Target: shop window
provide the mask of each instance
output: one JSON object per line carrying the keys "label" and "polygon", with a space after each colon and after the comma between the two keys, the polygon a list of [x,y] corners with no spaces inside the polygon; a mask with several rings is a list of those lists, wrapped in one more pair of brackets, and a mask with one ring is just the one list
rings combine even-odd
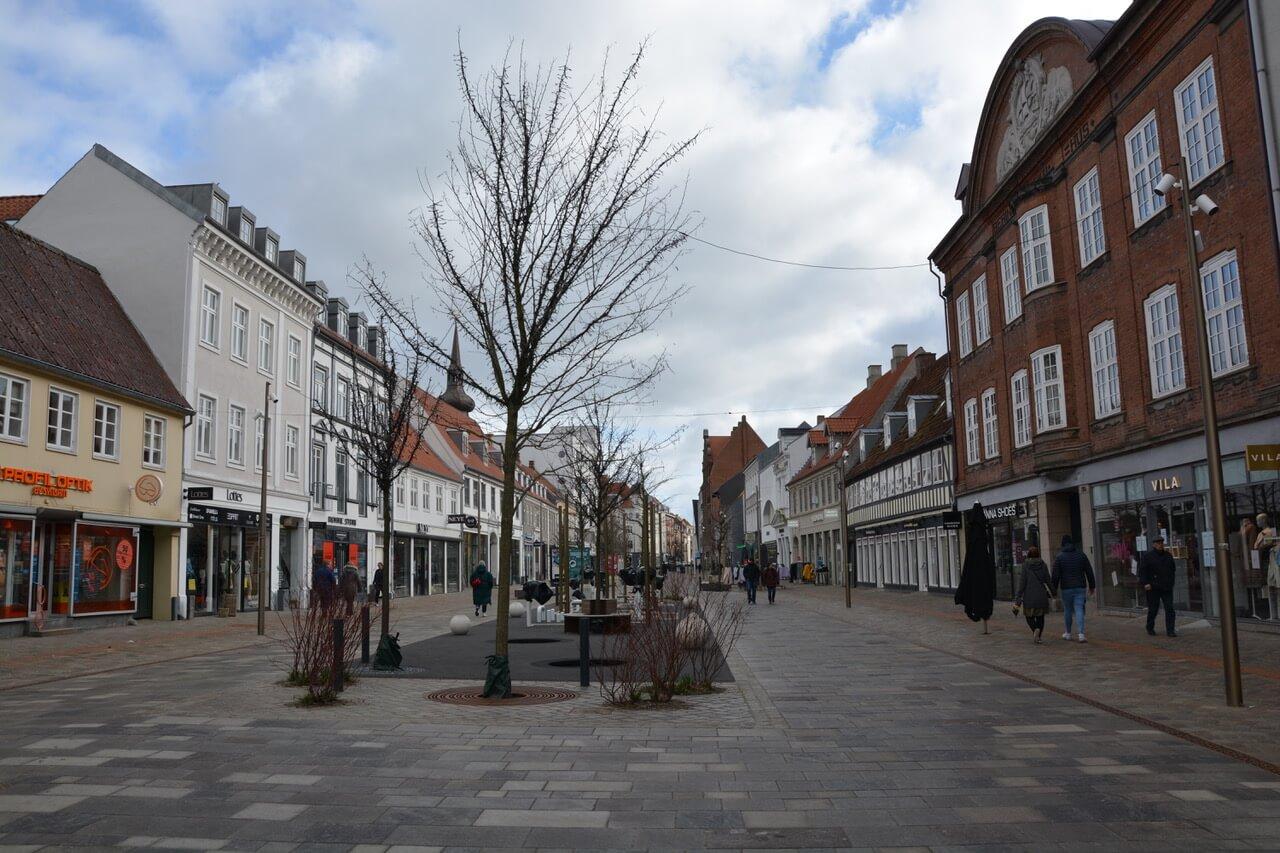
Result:
{"label": "shop window", "polygon": [[214,433],[216,422],[216,401],[211,397],[201,394],[198,398],[196,425],[196,455],[210,460],[214,459]]}
{"label": "shop window", "polygon": [[1119,411],[1121,406],[1119,392],[1117,352],[1113,322],[1109,320],[1096,326],[1090,334],[1090,346],[1095,412],[1095,416],[1100,419],[1107,417]]}
{"label": "shop window", "polygon": [[76,546],[73,561],[73,580],[74,596],[72,604],[72,615],[113,612],[128,612],[136,609],[137,580],[137,534],[135,529],[79,523],[76,527]]}
{"label": "shop window", "polygon": [[1200,268],[1212,370],[1215,377],[1244,366],[1248,363],[1248,351],[1244,325],[1240,281],[1236,252],[1232,250],[1217,255]]}
{"label": "shop window", "polygon": [[[986,275],[982,275],[974,283],[971,290],[972,294],[976,342],[979,346],[991,338]],[[890,434],[886,431],[886,437]]]}
{"label": "shop window", "polygon": [[1038,351],[1032,355],[1033,382],[1037,433],[1064,427],[1066,423],[1064,407],[1064,394],[1061,359],[1061,347],[1053,346]]}
{"label": "shop window", "polygon": [[1128,160],[1130,185],[1135,227],[1144,223],[1167,204],[1165,197],[1153,192],[1153,188],[1162,173],[1156,115],[1154,109],[1126,136],[1125,143]]}
{"label": "shop window", "polygon": [[1123,481],[1116,481],[1108,484],[1108,495],[1110,503],[1122,503],[1125,499],[1125,490]]}
{"label": "shop window", "polygon": [[1001,255],[1000,263],[1001,273],[1001,287],[1003,296],[1005,324],[1011,323],[1022,315],[1021,285],[1019,275],[1017,251],[1017,247],[1011,247]]}
{"label": "shop window", "polygon": [[1214,68],[1211,57],[1206,60],[1176,88],[1174,95],[1182,153],[1188,164],[1190,181],[1193,185],[1220,167],[1224,161],[1223,141]]}
{"label": "shop window", "polygon": [[960,293],[956,300],[956,319],[959,338],[959,350],[962,358],[970,354],[973,348],[970,320],[969,293]]}
{"label": "shop window", "polygon": [[984,455],[987,459],[996,458],[1000,456],[999,448],[998,415],[995,388],[990,388],[983,392],[981,399],[983,427]]}
{"label": "shop window", "polygon": [[1019,232],[1023,271],[1025,278],[1025,286],[1028,293],[1052,283],[1054,279],[1054,274],[1047,214],[1047,205],[1042,205],[1023,215],[1019,220]]}
{"label": "shop window", "polygon": [[1106,251],[1100,195],[1098,169],[1095,165],[1074,187],[1074,195],[1077,227],[1081,256],[1081,266],[1086,267]]}
{"label": "shop window", "polygon": [[95,402],[93,432],[93,448],[92,453],[95,458],[110,460],[118,460],[119,434],[121,411],[120,407],[100,400]]}
{"label": "shop window", "polygon": [[1160,398],[1181,390],[1185,387],[1185,379],[1179,311],[1175,284],[1169,284],[1154,292],[1144,303],[1148,342],[1148,352],[1153,398]]}
{"label": "shop window", "polygon": [[966,458],[967,464],[974,465],[980,461],[978,417],[977,400],[971,398],[964,403]]}
{"label": "shop window", "polygon": [[231,353],[232,358],[247,363],[248,329],[250,314],[248,308],[237,303],[233,303]]}
{"label": "shop window", "polygon": [[156,468],[163,468],[165,464],[165,452],[166,420],[158,416],[147,414],[144,418],[143,447],[142,463],[145,467]]}
{"label": "shop window", "polygon": [[78,395],[51,386],[49,393],[47,436],[47,448],[54,450],[75,452],[76,444],[78,401]]}
{"label": "shop window", "polygon": [[11,375],[0,373],[0,439],[24,444],[26,440],[26,417],[30,386],[27,381]]}
{"label": "shop window", "polygon": [[31,595],[31,575],[33,544],[33,522],[32,518],[0,517],[0,619],[27,618]]}
{"label": "shop window", "polygon": [[227,463],[231,465],[243,466],[244,462],[243,455],[244,448],[245,410],[242,406],[230,405],[228,412]]}
{"label": "shop window", "polygon": [[1013,424],[1013,442],[1015,447],[1025,447],[1031,443],[1031,422],[1030,399],[1027,370],[1021,370],[1014,373],[1011,378],[1011,405]]}
{"label": "shop window", "polygon": [[220,305],[221,294],[213,288],[206,285],[203,289],[200,334],[201,343],[216,349],[219,347]]}

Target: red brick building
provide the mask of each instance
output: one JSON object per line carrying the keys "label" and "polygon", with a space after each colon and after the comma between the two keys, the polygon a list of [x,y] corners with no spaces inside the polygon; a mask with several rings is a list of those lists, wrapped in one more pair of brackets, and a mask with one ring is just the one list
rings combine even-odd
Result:
{"label": "red brick building", "polygon": [[765,444],[743,416],[727,436],[714,436],[703,430],[702,472],[703,477],[699,495],[698,534],[704,565],[727,565],[731,563],[732,550],[744,540],[741,505],[743,492],[742,472],[749,462],[765,449]]}
{"label": "red brick building", "polygon": [[[1001,590],[1011,589],[1031,543],[1055,552],[1063,533],[1078,539],[1099,571],[1101,604],[1115,607],[1137,606],[1136,560],[1154,535],[1164,535],[1179,566],[1175,599],[1181,608],[1214,613],[1215,589],[1210,548],[1194,299],[1206,301],[1232,528],[1256,512],[1276,513],[1276,482],[1246,473],[1241,455],[1246,444],[1280,441],[1280,349],[1275,332],[1280,322],[1276,240],[1246,5],[1242,0],[1136,0],[1116,22],[1045,19],[1030,25],[1011,45],[996,74],[981,116],[971,162],[963,166],[957,192],[963,214],[931,255],[943,273],[953,381],[958,503],[962,509],[981,501],[993,526]],[[1183,189],[1159,197],[1151,188],[1163,171],[1182,176],[1182,157],[1189,162],[1190,198],[1206,193],[1220,206],[1216,217],[1195,216],[1202,241],[1196,270],[1190,269],[1182,211]],[[1241,571],[1249,556],[1236,548],[1237,600],[1244,611],[1270,616],[1276,602],[1256,574]]]}

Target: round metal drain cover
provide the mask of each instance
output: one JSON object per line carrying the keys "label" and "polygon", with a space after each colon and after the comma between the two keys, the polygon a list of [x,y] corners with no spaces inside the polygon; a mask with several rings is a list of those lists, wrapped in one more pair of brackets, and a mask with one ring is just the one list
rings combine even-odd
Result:
{"label": "round metal drain cover", "polygon": [[446,704],[483,707],[543,704],[564,701],[576,698],[577,693],[567,690],[528,686],[513,686],[512,696],[506,699],[486,698],[481,695],[482,687],[459,687],[444,689],[424,694],[426,699]]}

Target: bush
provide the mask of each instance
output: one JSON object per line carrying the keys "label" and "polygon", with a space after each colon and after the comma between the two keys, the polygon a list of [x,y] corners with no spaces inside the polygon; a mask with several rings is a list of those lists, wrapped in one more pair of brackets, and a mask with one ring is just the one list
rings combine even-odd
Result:
{"label": "bush", "polygon": [[[347,613],[345,603],[335,596],[327,599],[315,595],[308,607],[292,609],[280,615],[285,629],[285,643],[291,658],[290,667],[284,684],[308,688],[308,693],[302,704],[322,704],[335,701],[337,697],[331,687],[334,658],[334,620],[341,620],[344,625],[344,641],[340,654],[344,672],[344,681],[351,679],[352,667],[359,653],[361,642],[361,607],[353,608],[352,613]],[[370,606],[370,624],[377,624],[378,608]]]}

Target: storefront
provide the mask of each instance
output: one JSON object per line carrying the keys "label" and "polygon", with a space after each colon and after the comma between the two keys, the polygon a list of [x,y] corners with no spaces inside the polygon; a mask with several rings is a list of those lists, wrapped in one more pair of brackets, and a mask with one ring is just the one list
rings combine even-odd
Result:
{"label": "storefront", "polygon": [[959,523],[952,513],[939,513],[933,515],[870,527],[857,528],[854,532],[855,573],[859,584],[924,591],[929,590],[952,589],[958,584],[960,566],[959,551]]}
{"label": "storefront", "polygon": [[[983,507],[989,525],[990,539],[996,574],[996,597],[1002,600],[1012,600],[1020,583],[1022,567],[1027,557],[1027,550],[1032,546],[1043,548],[1040,535],[1039,502],[1035,497]],[[1051,556],[1042,553],[1042,557],[1049,564],[1052,560]]]}
{"label": "storefront", "polygon": [[[187,535],[186,584],[189,612],[195,615],[214,613],[220,609],[253,610],[258,609],[259,583],[260,513],[199,503],[188,503],[187,518],[191,525]],[[273,521],[269,514],[266,522],[270,531]]]}
{"label": "storefront", "polygon": [[458,539],[442,538],[440,527],[418,522],[413,535],[397,534],[396,542],[395,594],[417,596],[459,591],[466,586],[465,573],[461,558],[462,550]]}
{"label": "storefront", "polygon": [[343,524],[341,517],[334,516],[328,520],[335,523],[311,522],[312,566],[323,565],[331,569],[339,576],[347,566],[354,567],[359,577],[362,589],[367,589],[370,581],[369,561],[370,531],[358,529],[352,525]]}
{"label": "storefront", "polygon": [[[1096,552],[1099,556],[1102,606],[1121,609],[1142,609],[1147,605],[1138,575],[1139,562],[1155,536],[1161,536],[1176,565],[1174,604],[1177,610],[1217,615],[1216,557],[1209,514],[1207,465],[1201,464],[1164,469],[1142,476],[1091,485]],[[1277,471],[1247,471],[1243,456],[1223,460],[1228,536],[1237,611],[1241,616],[1261,620],[1277,620],[1280,589],[1272,585],[1263,552],[1253,550],[1255,518],[1263,512],[1274,522],[1280,508]]]}

